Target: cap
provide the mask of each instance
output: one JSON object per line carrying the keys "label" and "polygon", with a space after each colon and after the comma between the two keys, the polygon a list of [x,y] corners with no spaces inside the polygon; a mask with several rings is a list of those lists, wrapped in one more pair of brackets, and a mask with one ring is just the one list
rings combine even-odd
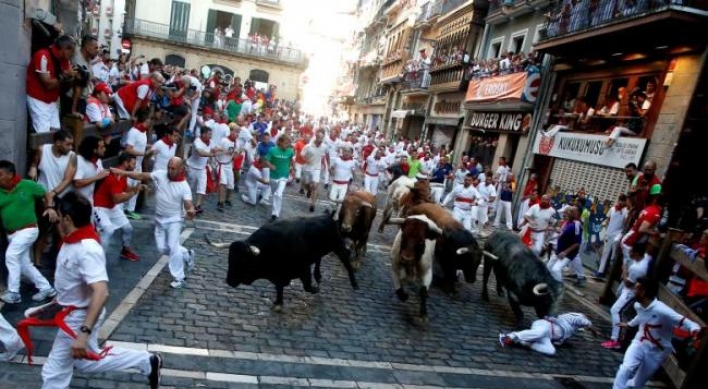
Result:
{"label": "cap", "polygon": [[662,188],[663,187],[659,184],[655,184],[650,188],[649,195],[656,195],[661,194]]}
{"label": "cap", "polygon": [[110,86],[109,86],[105,83],[100,83],[96,84],[94,88],[94,93],[96,94],[98,93],[103,92],[110,96],[113,92]]}

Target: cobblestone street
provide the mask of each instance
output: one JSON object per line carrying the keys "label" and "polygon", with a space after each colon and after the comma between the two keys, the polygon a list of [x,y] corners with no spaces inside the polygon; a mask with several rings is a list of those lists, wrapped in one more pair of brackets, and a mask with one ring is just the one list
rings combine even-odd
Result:
{"label": "cobblestone street", "polygon": [[[582,332],[550,358],[519,348],[500,348],[497,333],[513,329],[513,316],[505,298],[494,296],[488,304],[481,300],[481,283],[460,286],[458,295],[452,298],[433,287],[429,303],[430,318],[427,324],[417,320],[417,298],[401,304],[392,290],[388,250],[396,230],[388,225],[384,234],[372,233],[368,255],[357,276],[361,290],[352,290],[342,265],[333,257],[324,257],[321,291],[315,295],[304,292],[298,280],[285,290],[285,306],[281,314],[270,310],[276,292],[269,282],[262,280],[235,289],[226,286],[227,250],[205,244],[205,234],[213,240],[226,242],[242,239],[269,218],[270,207],[249,207],[238,200],[224,213],[215,212],[215,204],[209,198],[203,215],[184,230],[185,245],[197,251],[197,269],[187,277],[187,289],[171,290],[165,258],[155,258],[150,218],[135,222],[135,246],[142,259],[138,264],[122,261],[109,265],[111,293],[102,335],[110,344],[164,352],[165,360],[163,386],[181,388],[206,387],[284,387],[400,388],[421,386],[467,388],[608,388],[622,355],[602,349],[588,332]],[[41,382],[39,366],[27,366],[19,355],[13,364],[0,364],[0,388],[37,387]],[[87,377],[77,374],[72,382],[72,388],[146,388],[143,376],[128,372]],[[306,199],[290,186],[285,197],[284,217],[308,216]],[[607,320],[590,311],[569,291],[564,298],[561,311],[585,311],[604,333],[609,330]],[[48,355],[54,331],[38,329],[32,331],[39,357]],[[3,314],[14,325],[28,305],[3,308]],[[330,208],[323,202],[315,212]],[[527,322],[534,312],[526,309]],[[481,267],[477,279],[481,281]]]}

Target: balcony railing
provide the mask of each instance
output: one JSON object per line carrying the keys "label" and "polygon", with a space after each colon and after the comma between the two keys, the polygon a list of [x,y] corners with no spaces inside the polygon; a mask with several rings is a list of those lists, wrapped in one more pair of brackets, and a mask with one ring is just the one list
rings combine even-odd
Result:
{"label": "balcony railing", "polygon": [[442,2],[442,6],[441,8],[440,15],[444,15],[456,9],[469,0],[449,0]]}
{"label": "balcony railing", "polygon": [[134,20],[126,20],[124,31],[126,35],[136,35],[170,41],[175,43],[211,49],[223,50],[231,53],[304,65],[307,61],[301,50],[277,45],[273,48],[252,44],[249,39],[228,38],[201,31],[191,30],[179,30],[167,25],[136,19]]}
{"label": "balcony railing", "polygon": [[503,7],[513,7],[515,3],[525,2],[527,0],[493,0],[489,2],[489,6],[488,15],[491,15],[492,13],[500,11]]}
{"label": "balcony railing", "polygon": [[621,22],[667,11],[674,9],[696,8],[704,10],[708,9],[708,5],[704,1],[698,0],[637,0],[632,3],[628,2],[622,2],[618,3],[613,0],[600,0],[598,7],[592,8],[581,6],[582,2],[572,8],[566,3],[559,3],[552,8],[544,29],[540,33],[539,41],[543,41],[559,37],[596,29]]}
{"label": "balcony railing", "polygon": [[467,71],[469,65],[461,62],[456,62],[447,65],[441,66],[432,71],[430,77],[430,89],[433,89],[437,91],[443,90],[448,91],[461,91],[466,90],[467,82],[470,79]]}
{"label": "balcony railing", "polygon": [[427,89],[430,83],[430,76],[428,71],[422,70],[418,70],[404,73],[401,91],[403,92],[422,89]]}

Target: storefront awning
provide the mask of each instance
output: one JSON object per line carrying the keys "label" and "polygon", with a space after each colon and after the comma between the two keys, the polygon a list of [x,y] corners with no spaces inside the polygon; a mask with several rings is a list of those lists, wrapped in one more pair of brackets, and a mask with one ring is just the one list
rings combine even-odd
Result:
{"label": "storefront awning", "polygon": [[401,119],[406,117],[409,116],[425,116],[425,110],[393,110],[391,114],[392,119],[393,118],[397,118]]}
{"label": "storefront awning", "polygon": [[457,127],[460,121],[460,118],[449,118],[433,117],[429,117],[426,122],[427,124],[440,125],[453,126]]}

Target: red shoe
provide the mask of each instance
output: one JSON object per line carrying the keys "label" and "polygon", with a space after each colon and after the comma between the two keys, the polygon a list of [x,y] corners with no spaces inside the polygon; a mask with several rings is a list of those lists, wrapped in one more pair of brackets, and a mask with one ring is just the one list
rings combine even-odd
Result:
{"label": "red shoe", "polygon": [[129,248],[124,246],[121,252],[121,257],[126,259],[127,260],[132,262],[136,262],[140,260],[140,257],[136,254]]}
{"label": "red shoe", "polygon": [[608,341],[601,343],[601,347],[606,348],[604,349],[616,350],[621,349],[621,343],[616,340],[608,340]]}

